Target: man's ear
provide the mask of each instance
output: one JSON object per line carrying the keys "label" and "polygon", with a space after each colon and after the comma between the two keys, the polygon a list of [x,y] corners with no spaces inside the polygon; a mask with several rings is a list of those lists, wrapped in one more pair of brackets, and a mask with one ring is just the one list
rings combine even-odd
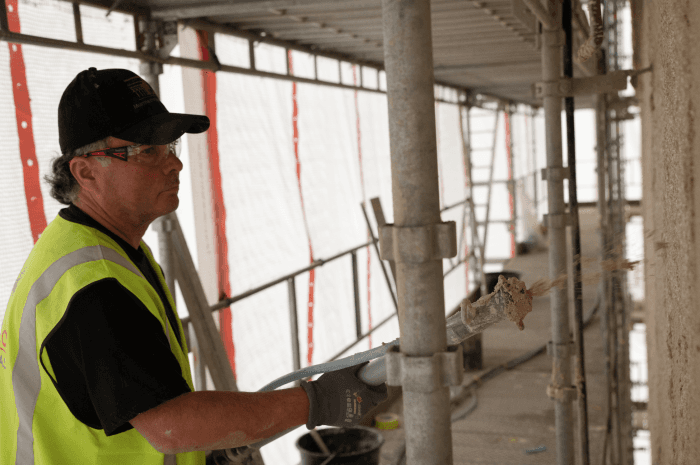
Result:
{"label": "man's ear", "polygon": [[82,157],[75,157],[70,162],[70,170],[73,176],[77,181],[81,188],[90,191],[94,190],[95,184],[96,182],[94,169],[95,169],[94,163],[90,163],[89,159]]}

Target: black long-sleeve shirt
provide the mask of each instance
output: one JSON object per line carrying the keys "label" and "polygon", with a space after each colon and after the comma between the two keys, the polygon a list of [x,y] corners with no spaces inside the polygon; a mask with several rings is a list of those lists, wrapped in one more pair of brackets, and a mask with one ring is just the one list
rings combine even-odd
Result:
{"label": "black long-sleeve shirt", "polygon": [[[86,286],[73,296],[62,319],[44,342],[56,377],[54,384],[63,400],[76,418],[91,428],[104,430],[107,436],[131,430],[129,421],[139,414],[190,391],[177,360],[172,353],[166,336],[158,320],[134,294],[129,291],[115,278],[106,278]],[[155,272],[152,268],[142,248],[136,249],[72,204],[58,213],[63,219],[94,228],[108,235],[118,243],[159,294],[166,308],[166,313],[178,342],[182,345],[183,336],[178,331],[177,316],[169,304]]]}

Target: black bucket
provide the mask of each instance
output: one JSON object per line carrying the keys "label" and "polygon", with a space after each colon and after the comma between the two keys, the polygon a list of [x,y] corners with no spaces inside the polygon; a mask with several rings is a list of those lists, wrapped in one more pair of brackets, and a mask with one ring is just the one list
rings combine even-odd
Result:
{"label": "black bucket", "polygon": [[[328,428],[317,431],[332,454],[337,451],[336,456],[325,465],[379,465],[380,447],[384,444],[384,438],[376,429],[360,426],[344,428]],[[310,434],[309,432],[299,438],[296,443],[301,455],[301,465],[321,465],[330,457],[322,452]]]}
{"label": "black bucket", "polygon": [[505,271],[500,272],[492,273],[485,273],[486,277],[487,288],[487,292],[490,293],[494,292],[495,287],[498,282],[499,275],[503,275],[507,279],[514,277],[520,280],[521,273],[517,272]]}

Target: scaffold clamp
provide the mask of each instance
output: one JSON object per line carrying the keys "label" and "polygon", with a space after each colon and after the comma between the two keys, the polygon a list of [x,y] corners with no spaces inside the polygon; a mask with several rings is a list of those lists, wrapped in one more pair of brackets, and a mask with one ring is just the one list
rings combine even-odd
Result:
{"label": "scaffold clamp", "polygon": [[429,393],[444,387],[455,386],[462,384],[464,372],[461,345],[448,346],[446,352],[435,353],[431,356],[422,357],[406,355],[400,351],[400,346],[393,346],[386,354],[387,385],[394,386],[401,386],[405,391]]}
{"label": "scaffold clamp", "polygon": [[628,77],[634,74],[634,70],[619,70],[600,75],[581,78],[564,78],[557,81],[548,81],[535,83],[534,89],[535,93],[534,97],[538,99],[548,97],[570,97],[608,93],[615,93],[619,91],[624,91],[627,87],[627,81]]}
{"label": "scaffold clamp", "polygon": [[567,402],[571,402],[577,399],[578,392],[575,386],[566,387],[558,386],[551,384],[547,386],[546,395],[552,400],[562,401]]}
{"label": "scaffold clamp", "polygon": [[451,258],[457,255],[456,234],[456,224],[453,220],[435,224],[413,227],[399,227],[389,224],[381,227],[379,238],[381,259],[398,262],[423,263],[433,260],[439,260],[445,258]]}
{"label": "scaffold clamp", "polygon": [[549,214],[543,214],[544,223],[548,228],[553,229],[562,229],[568,226],[571,226],[571,217],[569,213]]}
{"label": "scaffold clamp", "polygon": [[568,343],[560,343],[556,344],[552,341],[548,341],[546,347],[547,354],[551,357],[562,358],[566,358],[570,356],[573,344],[573,341]]}
{"label": "scaffold clamp", "polygon": [[544,182],[550,179],[554,182],[560,182],[564,180],[570,178],[570,171],[569,167],[561,167],[541,168],[541,177]]}

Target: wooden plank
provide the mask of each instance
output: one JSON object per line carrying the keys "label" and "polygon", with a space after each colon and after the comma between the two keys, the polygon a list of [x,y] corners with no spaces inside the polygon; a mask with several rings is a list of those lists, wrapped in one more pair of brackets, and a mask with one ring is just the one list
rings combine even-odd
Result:
{"label": "wooden plank", "polygon": [[178,264],[176,268],[178,273],[177,278],[184,299],[190,314],[190,320],[194,329],[200,349],[202,361],[209,369],[216,391],[238,391],[236,382],[222,341],[214,321],[213,314],[210,310],[203,287],[200,281],[176,214],[173,212],[166,216],[172,223],[172,238]]}
{"label": "wooden plank", "polygon": [[[379,197],[375,197],[370,200],[373,211],[377,223],[378,231],[378,235],[380,229],[387,224],[383,211]],[[394,283],[396,283],[396,266],[394,261],[389,261],[389,262]]]}

